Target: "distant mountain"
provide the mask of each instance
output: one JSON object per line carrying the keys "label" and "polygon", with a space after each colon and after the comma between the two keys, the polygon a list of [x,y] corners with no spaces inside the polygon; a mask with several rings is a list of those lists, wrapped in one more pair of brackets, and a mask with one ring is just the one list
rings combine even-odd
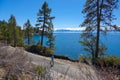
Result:
{"label": "distant mountain", "polygon": [[[85,31],[85,27],[81,27],[83,28],[79,27],[77,28],[55,28],[54,32],[58,32],[62,33],[65,32],[63,33],[67,32],[65,33],[71,33],[78,32],[78,33],[83,31],[84,29]],[[116,31],[115,28],[111,27],[101,27],[101,29],[99,30],[103,31],[112,32]]]}
{"label": "distant mountain", "polygon": [[69,30],[61,29],[59,30],[54,30],[57,31],[63,31],[61,32],[66,31],[82,31],[80,30]]}
{"label": "distant mountain", "polygon": [[81,30],[65,30],[67,29],[63,30],[65,29],[59,29],[61,30],[56,30],[53,32],[63,32],[70,33],[77,32],[81,32]]}
{"label": "distant mountain", "polygon": [[58,32],[79,32],[83,31],[83,28],[57,28],[53,31]]}

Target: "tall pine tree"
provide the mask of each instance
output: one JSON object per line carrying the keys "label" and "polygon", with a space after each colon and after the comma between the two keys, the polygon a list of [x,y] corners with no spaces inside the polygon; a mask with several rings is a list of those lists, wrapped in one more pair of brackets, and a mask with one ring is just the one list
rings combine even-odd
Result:
{"label": "tall pine tree", "polygon": [[10,18],[8,21],[9,27],[10,39],[11,42],[9,42],[14,44],[12,44],[15,48],[17,44],[16,29],[16,20],[14,16],[12,14]]}
{"label": "tall pine tree", "polygon": [[[13,37],[15,34],[16,40],[15,38],[16,42],[15,45],[18,46],[23,46],[24,42],[23,44],[23,33],[20,26],[16,26],[15,31],[14,33],[13,29],[14,30],[12,25],[11,24],[11,23],[8,24],[7,22],[3,20],[4,21],[0,21],[0,40],[1,40],[5,42],[7,43],[5,44],[10,44],[14,46],[14,37]],[[11,26],[12,26],[12,27],[11,28]]]}
{"label": "tall pine tree", "polygon": [[45,3],[43,4],[41,9],[39,11],[37,15],[38,16],[37,21],[37,22],[36,26],[40,26],[41,34],[41,44],[43,47],[44,36],[45,36],[47,32],[50,28],[49,23],[50,25],[50,20],[54,19],[55,18],[50,16],[51,12],[51,10],[48,6],[48,3],[47,2],[43,2]]}
{"label": "tall pine tree", "polygon": [[95,58],[99,58],[98,57],[100,51],[99,50],[100,31],[100,28],[103,27],[107,27],[111,26],[111,23],[114,18],[113,15],[113,11],[116,7],[117,9],[118,1],[119,0],[86,0],[86,2],[83,10],[83,14],[86,14],[84,22],[83,21],[82,26],[86,27],[90,27],[91,29],[91,31],[97,31],[96,36],[96,41],[95,39],[96,43],[95,56]]}

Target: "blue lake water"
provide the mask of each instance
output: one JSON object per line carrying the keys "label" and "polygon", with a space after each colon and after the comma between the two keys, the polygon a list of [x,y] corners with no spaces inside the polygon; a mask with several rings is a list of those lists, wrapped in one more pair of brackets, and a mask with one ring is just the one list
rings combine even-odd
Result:
{"label": "blue lake water", "polygon": [[[56,37],[55,40],[55,45],[56,49],[55,52],[54,50],[55,54],[62,55],[64,55],[74,59],[78,59],[78,56],[81,54],[85,54],[88,52],[84,52],[83,48],[82,47],[78,41],[80,40],[80,34],[82,33],[54,33],[55,37]],[[101,35],[103,36],[100,37],[100,43],[105,43],[107,47],[107,52],[105,52],[109,55],[114,55],[120,57],[120,33],[116,32],[109,32],[109,34],[108,32],[106,36]],[[40,40],[40,36],[36,35],[35,37],[34,35],[34,38],[36,42],[36,43]],[[46,37],[43,38],[45,38],[44,44],[44,46],[46,41],[47,41]]]}

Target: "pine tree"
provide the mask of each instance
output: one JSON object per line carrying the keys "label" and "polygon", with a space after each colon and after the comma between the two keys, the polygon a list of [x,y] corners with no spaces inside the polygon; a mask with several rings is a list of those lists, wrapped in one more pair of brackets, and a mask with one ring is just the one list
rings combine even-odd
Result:
{"label": "pine tree", "polygon": [[[80,41],[78,42],[80,42],[82,46],[84,46],[83,50],[84,48],[84,52],[85,51],[90,53],[92,58],[95,59],[95,54],[96,42],[95,44],[96,40],[96,37],[91,30],[91,28],[89,27],[87,27],[86,30],[85,29],[81,35]],[[100,54],[104,53],[107,49],[105,45],[102,43],[99,45],[99,47],[100,53],[99,51]]]}
{"label": "pine tree", "polygon": [[14,16],[12,14],[9,20],[8,19],[9,27],[10,39],[11,43],[13,43],[13,46],[16,47],[17,43],[16,28],[16,20]]}
{"label": "pine tree", "polygon": [[27,21],[24,25],[25,37],[26,39],[27,37],[27,41],[28,45],[32,44],[33,32],[31,24],[29,20],[27,20]]}
{"label": "pine tree", "polygon": [[17,46],[23,47],[24,45],[24,32],[22,31],[21,26],[17,26],[16,30],[17,42]]}
{"label": "pine tree", "polygon": [[34,35],[37,35],[35,34],[40,35],[41,32],[40,31],[39,26],[38,28],[37,26],[33,28]]}
{"label": "pine tree", "polygon": [[54,43],[55,39],[55,38],[53,34],[54,30],[53,24],[51,19],[49,25],[50,29],[48,31],[47,38],[48,36],[47,46],[52,50],[56,49],[55,48],[54,44],[55,45]]}
{"label": "pine tree", "polygon": [[43,43],[44,37],[46,34],[46,32],[50,29],[49,25],[50,21],[51,20],[55,18],[50,16],[51,10],[48,6],[48,3],[47,2],[43,2],[45,3],[43,4],[41,9],[39,11],[37,17],[38,15],[37,22],[36,26],[40,26],[41,34],[41,44],[43,47]]}
{"label": "pine tree", "polygon": [[4,21],[6,20],[0,21],[0,40],[4,40],[3,41],[7,43],[5,44],[10,44],[15,47],[16,46],[23,46],[24,45],[23,36],[23,30],[22,32],[21,27],[16,25],[16,20],[14,16],[12,14],[8,22]]}
{"label": "pine tree", "polygon": [[8,23],[4,20],[2,21],[0,21],[0,40],[4,40],[7,41],[8,44],[8,35],[9,37],[8,28]]}
{"label": "pine tree", "polygon": [[96,47],[95,54],[95,58],[99,58],[98,57],[100,51],[99,50],[99,44],[100,32],[100,28],[102,27],[106,27],[111,26],[111,23],[114,18],[113,15],[113,11],[116,7],[117,9],[118,1],[119,0],[86,0],[85,7],[83,10],[83,14],[86,14],[84,22],[83,21],[82,26],[87,27],[91,27],[91,31],[97,31],[96,36]]}

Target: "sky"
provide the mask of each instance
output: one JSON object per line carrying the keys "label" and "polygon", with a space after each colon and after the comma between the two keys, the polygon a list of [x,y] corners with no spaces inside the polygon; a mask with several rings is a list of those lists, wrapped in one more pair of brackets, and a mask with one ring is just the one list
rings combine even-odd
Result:
{"label": "sky", "polygon": [[[48,7],[52,9],[51,16],[55,16],[55,19],[53,20],[54,28],[77,28],[75,29],[79,28],[79,26],[84,20],[84,15],[81,13],[83,9],[84,3],[85,5],[85,0],[0,0],[0,20],[4,20],[8,21],[8,18],[9,20],[11,14],[14,15],[17,21],[17,25],[22,26],[23,26],[25,22],[26,22],[28,18],[29,19],[33,27],[34,26],[35,26],[37,19],[37,14],[39,9],[41,9],[41,7],[44,2],[44,1],[48,2]],[[114,14],[117,19],[113,23],[120,26],[120,11],[119,9],[114,11]]]}

